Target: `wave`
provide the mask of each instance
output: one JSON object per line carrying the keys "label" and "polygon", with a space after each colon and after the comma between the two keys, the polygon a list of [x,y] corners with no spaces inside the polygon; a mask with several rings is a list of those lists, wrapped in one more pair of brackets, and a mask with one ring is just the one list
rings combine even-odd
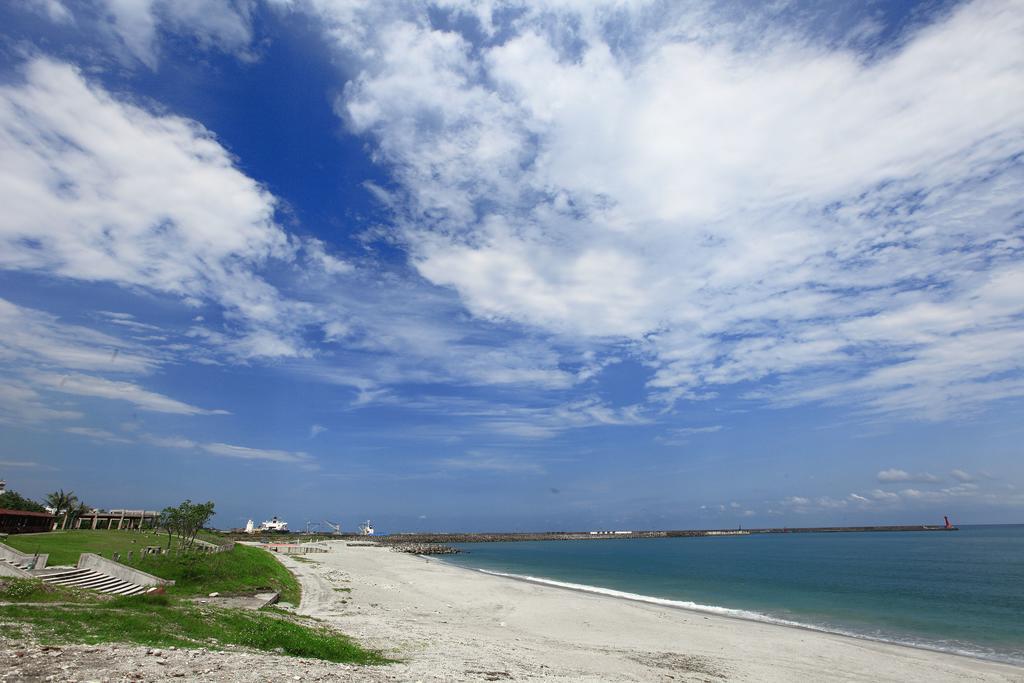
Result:
{"label": "wave", "polygon": [[545,578],[463,566],[468,569],[489,575],[549,586],[667,607],[795,628],[914,648],[1018,665],[1024,664],[1024,657],[990,650],[973,648],[965,644],[917,640],[909,637],[897,637],[873,633],[869,634],[826,625],[802,622],[753,611],[657,597],[583,584],[561,581]]}

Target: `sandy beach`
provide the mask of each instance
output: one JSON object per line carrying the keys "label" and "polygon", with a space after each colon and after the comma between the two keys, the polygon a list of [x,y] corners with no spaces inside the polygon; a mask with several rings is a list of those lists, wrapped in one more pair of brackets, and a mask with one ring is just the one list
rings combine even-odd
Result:
{"label": "sandy beach", "polygon": [[510,680],[539,679],[555,681],[836,681],[1024,681],[1024,668],[906,647],[614,598],[488,575],[430,559],[398,553],[382,547],[352,546],[336,541],[330,553],[306,555],[303,562],[285,556],[280,559],[299,576],[303,587],[302,613],[325,620],[365,644],[403,661],[393,666],[345,672],[356,680]]}

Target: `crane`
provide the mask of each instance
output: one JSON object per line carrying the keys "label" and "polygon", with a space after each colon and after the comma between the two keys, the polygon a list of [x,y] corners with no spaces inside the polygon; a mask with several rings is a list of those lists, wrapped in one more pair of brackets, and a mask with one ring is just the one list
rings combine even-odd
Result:
{"label": "crane", "polygon": [[323,523],[330,528],[337,534],[342,534],[341,527],[341,522],[333,523],[324,519]]}

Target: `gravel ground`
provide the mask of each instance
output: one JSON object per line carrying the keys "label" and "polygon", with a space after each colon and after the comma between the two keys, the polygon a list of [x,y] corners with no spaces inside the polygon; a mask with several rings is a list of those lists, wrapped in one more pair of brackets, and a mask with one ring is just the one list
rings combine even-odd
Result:
{"label": "gravel ground", "polygon": [[387,666],[359,667],[307,659],[238,650],[234,651],[213,651],[202,649],[160,649],[118,644],[89,646],[85,645],[45,646],[0,638],[0,682],[58,681],[62,682],[169,681],[211,681],[224,682],[343,681],[347,680],[374,681],[396,680],[386,672]]}

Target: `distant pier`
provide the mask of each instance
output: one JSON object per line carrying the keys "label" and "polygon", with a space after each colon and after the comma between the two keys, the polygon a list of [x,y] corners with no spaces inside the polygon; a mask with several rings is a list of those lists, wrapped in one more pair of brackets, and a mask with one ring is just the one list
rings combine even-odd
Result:
{"label": "distant pier", "polygon": [[743,529],[665,530],[633,531],[594,531],[522,533],[518,532],[478,533],[401,533],[375,538],[377,542],[388,544],[395,543],[465,543],[527,541],[590,540],[609,540],[646,538],[744,536],[768,534],[821,533],[909,532],[936,531],[957,531],[959,527],[938,525],[892,525],[886,526],[812,527],[787,527]]}

